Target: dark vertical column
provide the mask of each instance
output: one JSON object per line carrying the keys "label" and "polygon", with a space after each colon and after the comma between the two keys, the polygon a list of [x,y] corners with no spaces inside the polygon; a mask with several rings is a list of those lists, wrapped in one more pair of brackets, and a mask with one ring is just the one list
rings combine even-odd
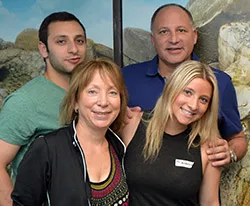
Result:
{"label": "dark vertical column", "polygon": [[122,21],[122,0],[113,0],[113,42],[114,50],[113,48],[114,54],[114,61],[121,67],[123,67],[123,35],[122,30],[123,32]]}

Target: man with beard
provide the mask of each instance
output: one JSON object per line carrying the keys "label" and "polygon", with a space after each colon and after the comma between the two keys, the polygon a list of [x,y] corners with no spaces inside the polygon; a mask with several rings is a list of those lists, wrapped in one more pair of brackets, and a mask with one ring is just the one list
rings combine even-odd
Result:
{"label": "man with beard", "polygon": [[[86,32],[84,27],[80,21],[74,15],[67,12],[57,12],[51,14],[44,19],[39,29],[39,43],[38,47],[41,55],[44,59],[46,65],[46,69],[44,74],[33,79],[16,91],[11,94],[4,100],[0,114],[0,202],[0,206],[8,206],[12,205],[12,201],[9,194],[12,192],[18,166],[29,146],[40,134],[46,133],[58,128],[59,126],[58,120],[60,104],[69,85],[68,84],[71,73],[77,64],[81,63],[84,60],[86,52]],[[7,165],[12,163],[11,179],[6,170]]]}

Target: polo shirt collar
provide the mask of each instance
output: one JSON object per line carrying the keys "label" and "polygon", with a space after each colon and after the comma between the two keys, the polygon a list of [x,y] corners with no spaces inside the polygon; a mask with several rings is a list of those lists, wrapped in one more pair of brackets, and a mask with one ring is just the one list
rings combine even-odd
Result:
{"label": "polo shirt collar", "polygon": [[200,61],[199,57],[193,52],[192,51],[191,58],[192,60],[196,61]]}
{"label": "polo shirt collar", "polygon": [[149,76],[154,76],[158,74],[159,74],[158,69],[158,55],[157,55],[150,61],[149,62],[148,67],[147,69],[147,73],[145,73]]}

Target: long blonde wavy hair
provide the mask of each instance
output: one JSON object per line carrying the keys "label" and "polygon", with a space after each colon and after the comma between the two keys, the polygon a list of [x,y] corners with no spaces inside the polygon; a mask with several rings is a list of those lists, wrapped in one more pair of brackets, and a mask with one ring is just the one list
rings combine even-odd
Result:
{"label": "long blonde wavy hair", "polygon": [[[143,152],[144,160],[155,160],[159,153],[162,144],[165,127],[169,120],[173,118],[172,115],[172,105],[177,97],[193,79],[200,78],[208,81],[211,85],[213,90],[212,93],[212,97],[210,100],[207,110],[201,118],[194,122],[190,124],[191,131],[189,135],[188,148],[192,146],[198,146],[202,144],[207,141],[213,141],[220,136],[217,123],[218,119],[218,112],[219,98],[217,82],[216,78],[213,72],[209,66],[204,64],[200,62],[190,60],[185,62],[178,66],[169,79],[164,88],[162,94],[159,98],[153,111],[152,112],[152,118],[146,122],[148,124],[146,132],[146,142],[144,146]],[[194,144],[194,140],[198,134],[200,137],[200,141],[198,144]]]}

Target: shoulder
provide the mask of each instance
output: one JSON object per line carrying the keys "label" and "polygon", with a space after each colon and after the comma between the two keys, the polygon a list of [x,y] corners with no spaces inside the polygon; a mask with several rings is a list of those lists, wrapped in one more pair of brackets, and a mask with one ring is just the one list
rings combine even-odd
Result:
{"label": "shoulder", "polygon": [[40,76],[38,76],[29,81],[21,87],[14,92],[15,93],[21,93],[28,92],[32,91],[34,87],[37,89],[37,87],[41,87],[39,86],[44,85],[45,80],[45,76],[44,78],[41,74]]}
{"label": "shoulder", "polygon": [[[53,95],[55,92],[61,94],[61,93],[64,94],[65,92],[65,90],[58,86],[54,83],[46,78],[42,75],[41,75],[34,78],[28,82],[20,88],[11,94],[10,97],[12,94],[16,95],[20,95],[30,97],[38,97],[38,99],[41,95],[42,97],[47,95],[47,96],[52,92],[54,91]],[[50,93],[47,92],[50,91]]]}
{"label": "shoulder", "polygon": [[216,77],[219,90],[220,97],[221,96],[229,96],[234,95],[235,97],[235,89],[232,81],[230,76],[226,73],[223,71],[213,68],[212,69]]}
{"label": "shoulder", "polygon": [[52,157],[54,153],[55,154],[60,154],[57,152],[61,152],[61,153],[65,152],[68,145],[69,140],[68,129],[67,127],[63,127],[63,128],[58,129],[46,134],[38,136],[31,144],[28,150],[25,154],[25,156],[34,154],[34,156],[43,158],[44,157]]}
{"label": "shoulder", "polygon": [[[45,141],[52,143],[55,142],[53,143],[58,143],[58,141],[64,141],[65,138],[73,136],[71,125],[69,126],[65,126],[48,133],[44,134],[39,136],[39,138],[44,138]],[[57,139],[60,138],[60,140]]]}
{"label": "shoulder", "polygon": [[227,82],[231,82],[231,77],[225,72],[221,70],[211,67],[211,68],[213,71],[216,77],[218,82],[220,81],[224,81],[225,83]]}
{"label": "shoulder", "polygon": [[121,148],[125,147],[124,143],[120,135],[120,134],[115,133],[111,128],[109,128],[106,133],[106,138],[110,144],[111,143],[113,146],[117,147],[117,146]]}
{"label": "shoulder", "polygon": [[0,113],[0,138],[4,140],[13,144],[20,145],[26,144],[29,142],[30,138],[34,131],[33,123],[35,123],[34,118],[38,113],[35,112],[36,108],[33,102],[29,97],[18,92],[14,92],[14,93],[5,98]]}
{"label": "shoulder", "polygon": [[[17,112],[21,112],[25,115],[26,109],[28,113],[31,113],[31,110],[35,110],[38,106],[43,107],[44,105],[43,103],[49,102],[56,103],[57,100],[60,103],[62,99],[65,94],[64,90],[48,80],[44,77],[42,76],[38,76],[30,81],[22,87],[17,90],[9,95],[4,99],[3,104],[2,106],[3,110],[14,110]],[[53,98],[50,97],[53,96]]]}
{"label": "shoulder", "polygon": [[31,100],[34,94],[37,96],[38,96],[39,92],[38,93],[37,88],[40,88],[41,86],[42,77],[40,76],[37,77],[31,80],[24,85],[20,88],[15,91],[6,97],[3,102],[3,106],[7,105],[11,104],[10,105],[14,104],[16,106],[13,108],[20,107],[21,104],[22,106],[22,107],[28,104],[32,104],[32,102]]}
{"label": "shoulder", "polygon": [[35,140],[33,144],[34,146],[32,147],[36,147],[38,151],[40,147],[41,150],[46,150],[50,152],[48,153],[54,154],[58,152],[59,151],[65,151],[69,144],[70,143],[72,143],[73,146],[73,138],[71,142],[71,136],[68,127],[62,127],[51,132],[38,136]]}
{"label": "shoulder", "polygon": [[123,70],[128,70],[134,68],[140,68],[151,63],[153,61],[151,60],[149,61],[147,61],[133,64],[123,67]]}
{"label": "shoulder", "polygon": [[[35,78],[19,89],[9,95],[4,99],[0,113],[0,122],[4,120],[3,125],[6,121],[6,125],[9,121],[12,125],[12,128],[15,123],[17,124],[15,125],[23,125],[23,120],[25,120],[29,119],[36,114],[36,104],[35,102],[37,101],[33,94],[34,93],[36,93],[36,97],[40,94],[38,91],[32,92],[29,88],[33,87],[28,85],[33,85],[33,83],[31,82],[37,81],[35,80],[39,78]],[[3,126],[2,124],[1,127]]]}
{"label": "shoulder", "polygon": [[[223,71],[218,69],[211,66],[210,67],[214,73],[217,79],[219,85],[221,84],[225,84],[229,82],[231,82],[231,78],[228,74]],[[200,61],[199,57],[193,52],[191,56],[191,59],[196,61]]]}
{"label": "shoulder", "polygon": [[19,90],[14,92],[5,98],[3,102],[2,108],[3,110],[8,109],[12,109],[10,110],[20,111],[21,113],[21,110],[18,110],[18,108],[23,109],[27,108],[31,109],[34,108],[30,106],[34,103],[30,100],[32,99],[29,93],[21,89]]}
{"label": "shoulder", "polygon": [[111,129],[109,128],[107,131],[105,136],[109,143],[114,149],[119,158],[120,162],[121,161],[125,153],[125,146],[123,142],[119,136]]}
{"label": "shoulder", "polygon": [[58,146],[58,145],[62,145],[69,140],[72,140],[69,138],[73,137],[73,133],[72,132],[73,128],[71,128],[71,124],[70,126],[65,126],[48,133],[40,135],[36,138],[32,144],[33,145],[32,147],[40,148],[45,146],[46,144],[47,148],[54,148]]}
{"label": "shoulder", "polygon": [[139,63],[129,65],[123,68],[122,67],[122,71],[123,75],[127,75],[133,73],[131,74],[135,74],[139,72],[143,72],[145,73],[147,72],[147,68],[151,68],[152,66],[156,66],[157,64],[157,56],[155,57],[151,60]]}

